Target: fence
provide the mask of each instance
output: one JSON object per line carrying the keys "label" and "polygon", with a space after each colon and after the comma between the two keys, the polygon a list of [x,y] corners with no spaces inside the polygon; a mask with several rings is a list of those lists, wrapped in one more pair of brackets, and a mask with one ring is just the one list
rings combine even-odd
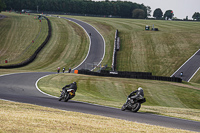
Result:
{"label": "fence", "polygon": [[111,71],[103,70],[100,72],[94,72],[87,70],[78,70],[78,74],[92,75],[97,76],[113,77],[128,78],[143,79],[155,80],[166,81],[177,82],[181,83],[182,81],[182,79],[181,78],[173,77],[156,76],[153,76],[152,73],[148,72],[136,72],[120,71]]}

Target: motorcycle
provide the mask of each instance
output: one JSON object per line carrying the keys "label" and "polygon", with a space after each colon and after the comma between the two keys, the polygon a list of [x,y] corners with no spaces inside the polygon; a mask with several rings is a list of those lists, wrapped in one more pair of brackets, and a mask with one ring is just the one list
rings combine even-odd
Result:
{"label": "motorcycle", "polygon": [[128,95],[126,103],[123,105],[121,109],[122,111],[129,110],[133,112],[137,112],[140,108],[142,103],[146,102],[146,99],[144,97],[140,96],[139,96],[132,100],[134,101],[132,102],[130,97]]}
{"label": "motorcycle", "polygon": [[61,92],[60,90],[61,94],[58,100],[61,101],[63,98],[64,102],[68,102],[67,101],[75,96],[75,93],[73,89],[67,89],[65,92],[64,88]]}

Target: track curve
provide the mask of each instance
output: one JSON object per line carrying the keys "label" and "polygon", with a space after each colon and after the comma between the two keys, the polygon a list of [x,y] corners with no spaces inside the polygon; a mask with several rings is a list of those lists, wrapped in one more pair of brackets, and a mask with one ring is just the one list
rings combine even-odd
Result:
{"label": "track curve", "polygon": [[78,69],[77,70],[85,69],[92,70],[94,69],[94,64],[97,65],[99,65],[102,61],[104,57],[105,53],[105,41],[101,34],[92,26],[89,24],[82,21],[71,18],[61,17],[62,18],[66,19],[70,21],[72,21],[81,26],[85,31],[88,35],[90,39],[90,46],[89,51],[86,58],[85,59],[82,63],[72,70]]}
{"label": "track curve", "polygon": [[[51,74],[55,74],[56,73],[46,72],[36,72],[34,73],[19,73],[0,76],[0,99],[10,100],[13,101],[33,104],[54,108],[70,111],[80,112],[85,113],[110,117],[127,120],[137,122],[145,123],[155,125],[180,129],[195,131],[200,131],[200,122],[191,121],[168,117],[161,116],[147,113],[134,113],[127,111],[121,111],[120,109],[102,106],[85,103],[75,101],[63,102],[58,102],[58,98],[48,96],[38,91],[35,85],[38,79],[44,76]],[[92,42],[91,45],[93,45]]]}
{"label": "track curve", "polygon": [[137,122],[150,124],[155,125],[180,129],[195,131],[200,131],[200,122],[191,121],[168,117],[161,116],[147,113],[134,113],[127,111],[121,111],[120,109],[102,106],[85,103],[75,101],[63,102],[59,102],[57,98],[48,96],[43,94],[39,91],[36,89],[35,84],[38,79],[49,74],[53,74],[55,73],[42,72],[40,73],[21,73],[2,76],[0,76],[0,98],[3,99],[20,102],[33,104],[43,106],[60,109],[64,110],[71,111],[86,113],[90,114],[99,115],[121,119]]}

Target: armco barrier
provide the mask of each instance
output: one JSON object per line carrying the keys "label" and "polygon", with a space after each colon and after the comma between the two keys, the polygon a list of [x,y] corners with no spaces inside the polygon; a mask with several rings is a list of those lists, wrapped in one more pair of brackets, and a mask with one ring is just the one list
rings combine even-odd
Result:
{"label": "armco barrier", "polygon": [[143,79],[156,80],[165,81],[176,82],[180,82],[181,84],[182,80],[181,78],[174,77],[170,77],[156,76],[152,76],[152,73],[148,72],[132,72],[122,71],[116,72],[112,71],[102,70],[99,74],[98,72],[94,72],[87,70],[79,70],[78,73],[79,74],[91,75],[98,76],[113,77],[128,78]]}
{"label": "armco barrier", "polygon": [[116,30],[115,35],[114,46],[113,51],[112,64],[112,70],[115,71],[116,69],[116,62],[117,58],[116,60],[117,56],[117,51],[119,50],[120,46],[119,42],[120,43],[119,39],[120,40],[118,36],[119,33],[118,30]]}
{"label": "armco barrier", "polygon": [[39,48],[32,54],[34,55],[32,55],[26,60],[20,63],[16,64],[8,65],[0,66],[0,68],[6,69],[15,68],[21,67],[25,66],[34,61],[34,60],[37,56],[38,54],[47,43],[51,37],[52,31],[51,24],[49,20],[49,19],[44,16],[43,17],[47,20],[48,24],[48,34],[45,40],[40,46],[41,47],[37,47]]}

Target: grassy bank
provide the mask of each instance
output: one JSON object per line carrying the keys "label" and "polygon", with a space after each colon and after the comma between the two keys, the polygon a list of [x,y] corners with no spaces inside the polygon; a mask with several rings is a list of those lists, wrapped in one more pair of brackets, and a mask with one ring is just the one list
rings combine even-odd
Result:
{"label": "grassy bank", "polygon": [[[114,33],[117,28],[119,30],[119,34],[121,41],[121,46],[117,56],[117,71],[138,71],[151,72],[155,75],[162,76],[170,76],[191,56],[199,49],[200,37],[200,30],[195,30],[200,28],[199,22],[189,22],[154,20],[144,20],[130,19],[108,18],[87,17],[67,16],[80,19],[89,23],[96,27],[104,37],[106,41],[107,49],[107,55],[111,54],[112,48],[114,41]],[[146,25],[152,26],[152,25],[160,30],[157,32],[144,30]],[[111,64],[111,59],[108,57],[106,57],[103,62],[109,65]],[[108,29],[110,30],[103,30]]]}
{"label": "grassy bank", "polygon": [[[36,16],[26,14],[6,13],[2,13],[8,17],[5,18],[0,20],[0,37],[1,35],[0,44],[0,65],[14,64],[19,63],[25,60],[32,55],[35,51],[42,43],[45,39],[48,33],[48,27],[47,22],[44,18],[40,23]],[[9,61],[5,64],[5,60]],[[32,40],[33,41],[35,42],[33,44]]]}
{"label": "grassy bank", "polygon": [[50,22],[51,20],[52,28],[52,37],[49,42],[46,46],[41,52],[36,60],[31,64],[25,67],[21,68],[22,69],[40,71],[54,71],[59,67],[66,67],[66,69],[75,67],[81,63],[87,55],[89,47],[89,41],[87,36],[83,29],[74,23],[73,22],[62,19],[57,18],[49,17]]}
{"label": "grassy bank", "polygon": [[126,132],[126,133],[137,132],[161,133],[172,133],[176,132],[183,133],[191,133],[193,132],[176,129],[162,127],[144,124],[122,120],[111,118],[100,116],[90,115],[81,113],[65,111],[44,107],[34,105],[10,102],[0,100],[0,122],[1,120],[0,127],[0,132],[8,132],[6,133],[13,132],[23,133],[30,132],[41,132],[46,133],[53,132],[51,133],[60,132],[76,132],[89,133],[87,132],[93,133],[97,133],[104,132],[109,133],[113,132],[117,133]]}
{"label": "grassy bank", "polygon": [[[76,24],[70,21],[68,21],[64,19],[49,17],[50,22],[51,20],[52,28],[52,37],[49,42],[39,54],[34,62],[24,67],[19,68],[11,70],[9,70],[1,69],[1,73],[3,74],[11,72],[37,71],[56,71],[57,67],[66,67],[67,70],[69,67],[73,68],[79,65],[86,56],[88,52],[89,46],[89,41],[87,36],[84,30]],[[21,17],[21,16],[17,14],[12,14],[14,15],[10,18],[16,17],[16,19],[12,19],[13,23],[20,23],[18,22]],[[16,52],[20,54],[22,51],[12,49],[12,52]],[[18,30],[14,31],[13,30],[13,34],[19,34]],[[6,44],[6,49],[9,49],[13,46],[7,45]],[[32,28],[38,28],[34,25],[32,25]],[[18,47],[18,45],[14,43],[14,47]],[[24,38],[28,38],[29,37],[24,36]],[[21,28],[16,25],[15,27]],[[34,51],[34,48],[30,50]],[[19,44],[22,45],[26,45],[24,44]],[[37,22],[39,23],[38,19]]]}
{"label": "grassy bank", "polygon": [[[59,96],[61,88],[67,84],[76,81],[78,85],[78,90],[74,99],[75,100],[97,104],[102,105],[120,108],[126,100],[126,98],[131,92],[141,86],[144,89],[145,97],[148,100],[142,106],[141,111],[170,116],[200,121],[200,85],[196,86],[192,84],[186,84],[157,81],[132,79],[120,78],[100,77],[96,76],[90,76],[71,74],[54,74],[56,75],[51,75],[40,80],[38,85],[41,90],[47,93],[55,96]],[[181,107],[182,113],[180,110]]]}
{"label": "grassy bank", "polygon": [[[111,65],[115,29],[119,29],[121,40],[121,49],[118,56],[118,70],[135,71],[149,71],[156,75],[160,75],[169,76],[188,58],[198,49],[199,37],[199,23],[164,21],[153,21],[126,19],[117,19],[82,17],[74,17],[83,20],[91,24],[99,30],[104,37],[106,42],[106,55],[103,64]],[[200,97],[199,84],[187,83],[180,84],[174,83],[156,81],[131,79],[107,78],[68,74],[60,74],[58,75],[52,75],[43,79],[39,83],[39,87],[44,91],[53,95],[59,96],[59,90],[65,85],[74,81],[78,82],[78,89],[77,94],[74,100],[94,103],[114,107],[121,107],[125,101],[128,94],[140,86],[144,88],[145,94],[147,102],[143,104],[140,111],[176,117],[200,121],[199,110]],[[3,105],[1,113],[1,131],[12,132],[18,130],[21,132],[30,132],[42,130],[46,132],[58,130],[60,131],[73,129],[76,132],[99,132],[122,131],[134,126],[130,124],[124,125],[124,121],[118,125],[112,125],[109,121],[113,122],[118,120],[98,117],[94,123],[94,116],[90,115],[83,116],[83,114],[61,112],[57,110],[51,111],[59,113],[53,113],[48,109],[46,110],[41,107],[37,107],[33,105],[21,106],[16,103],[12,105],[2,102],[1,106]],[[72,22],[62,19],[49,17],[52,24],[53,34],[50,41],[34,62],[25,67],[9,70],[1,69],[0,74],[33,71],[56,71],[56,67],[75,67],[83,60],[87,53],[89,42],[87,37],[83,29]],[[158,132],[169,131],[165,129],[156,127],[151,129],[144,129],[148,126],[145,125],[135,131],[148,132]],[[161,30],[158,32],[143,31],[146,24],[150,25],[154,24]],[[9,21],[7,27],[11,26],[13,21],[20,21],[21,17],[14,13],[15,16],[9,18],[16,18]],[[0,44],[2,49],[6,50],[11,49],[11,44],[17,43],[10,43],[10,45],[1,45],[7,43],[2,41]],[[34,37],[38,32],[39,26],[32,24],[34,30]],[[13,37],[10,41],[14,40],[14,34],[20,34],[17,30],[13,30]],[[16,52],[22,53],[17,49],[12,49],[11,54]],[[74,117],[77,121],[66,121]],[[33,38],[28,36],[25,39],[31,40]],[[172,132],[179,132],[177,131],[172,129]],[[5,19],[0,21],[3,24]],[[25,43],[19,46],[24,47]],[[99,128],[94,126],[99,124]],[[83,127],[88,127],[86,131]],[[85,118],[88,124],[86,126]],[[0,34],[5,33],[0,31]],[[7,37],[7,42],[10,40]],[[58,126],[54,124],[59,123]],[[16,24],[14,27],[18,27]],[[24,36],[28,35],[24,33]],[[45,125],[51,125],[48,127]],[[55,117],[50,116],[55,115]]]}

